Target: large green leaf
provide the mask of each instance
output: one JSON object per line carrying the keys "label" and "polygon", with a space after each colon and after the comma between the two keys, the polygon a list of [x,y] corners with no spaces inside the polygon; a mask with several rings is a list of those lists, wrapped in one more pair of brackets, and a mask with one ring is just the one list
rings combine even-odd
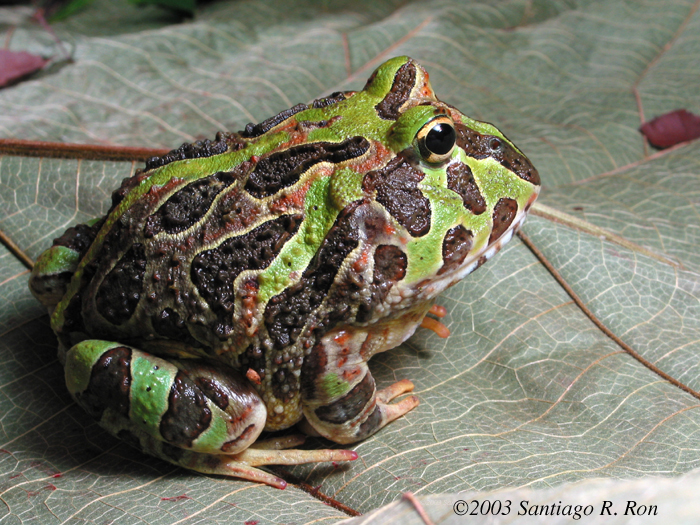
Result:
{"label": "large green leaf", "polygon": [[[494,122],[528,154],[540,171],[545,186],[540,201],[577,219],[563,224],[541,216],[529,218],[524,230],[601,321],[651,362],[695,390],[700,390],[700,228],[700,145],[693,143],[657,154],[647,148],[638,132],[642,113],[649,117],[682,107],[700,114],[700,2],[541,1],[309,2],[262,1],[210,3],[192,21],[170,26],[171,16],[153,6],[142,10],[120,1],[98,0],[91,8],[55,27],[75,61],[59,61],[34,79],[0,91],[0,137],[169,148],[225,129],[236,130],[292,105],[340,89],[360,89],[375,66],[390,56],[408,53],[426,66],[438,95],[474,117]],[[700,466],[699,401],[646,368],[598,330],[518,238],[491,262],[441,297],[453,335],[444,341],[423,330],[399,348],[375,358],[370,365],[380,387],[406,377],[414,381],[421,406],[355,447],[362,459],[349,465],[309,465],[291,469],[298,478],[354,510],[366,512],[397,499],[404,490],[425,495],[527,486],[541,488],[593,477],[629,478],[681,474]],[[141,455],[105,434],[72,403],[65,389],[46,315],[26,290],[28,272],[10,252],[0,247],[0,474],[0,521],[162,523],[274,521],[289,523],[343,519],[348,515],[291,485],[285,492],[240,481],[197,475]],[[112,189],[136,167],[131,163],[0,156],[0,228],[33,258],[68,226],[104,213]],[[29,22],[18,7],[0,10],[0,38],[12,47],[47,56],[61,55],[51,36]],[[635,244],[611,242],[589,232],[599,226]],[[22,22],[14,32],[5,19]]]}

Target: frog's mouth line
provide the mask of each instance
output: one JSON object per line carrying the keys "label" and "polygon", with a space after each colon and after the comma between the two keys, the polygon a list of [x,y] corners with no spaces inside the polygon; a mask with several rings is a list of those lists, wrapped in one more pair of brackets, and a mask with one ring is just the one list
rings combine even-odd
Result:
{"label": "frog's mouth line", "polygon": [[477,269],[501,250],[505,244],[509,242],[517,231],[523,224],[526,218],[530,206],[537,197],[539,191],[536,191],[528,201],[528,203],[523,209],[519,210],[514,220],[505,232],[494,242],[490,245],[468,256],[465,260],[458,268],[446,273],[439,279],[429,284],[423,288],[415,290],[416,295],[421,299],[428,300],[433,298],[441,293],[446,289],[455,284]]}

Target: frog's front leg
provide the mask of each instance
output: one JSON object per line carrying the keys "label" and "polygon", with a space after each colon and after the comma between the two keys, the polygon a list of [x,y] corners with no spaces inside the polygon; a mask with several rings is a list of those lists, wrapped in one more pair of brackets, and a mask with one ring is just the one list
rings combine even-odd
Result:
{"label": "frog's front leg", "polygon": [[404,379],[378,392],[366,361],[375,353],[396,345],[388,344],[385,334],[376,334],[359,331],[336,330],[326,335],[305,359],[302,371],[302,385],[303,409],[307,425],[304,431],[308,433],[317,433],[335,442],[343,444],[354,443],[371,435],[392,421],[407,413],[419,404],[417,396],[410,396],[396,403],[389,403],[395,398],[414,389],[412,381]]}
{"label": "frog's front leg", "polygon": [[286,487],[285,481],[254,467],[271,464],[297,464],[321,461],[340,461],[356,459],[357,455],[350,451],[308,451],[283,449],[300,444],[300,439],[269,440],[253,444],[265,426],[267,415],[265,405],[255,390],[241,374],[234,370],[220,365],[213,367],[196,360],[166,360],[118,343],[94,340],[87,340],[76,345],[67,352],[65,373],[67,386],[74,399],[105,428],[113,434],[146,452],[178,465],[205,473],[233,476],[260,482],[280,488]]}

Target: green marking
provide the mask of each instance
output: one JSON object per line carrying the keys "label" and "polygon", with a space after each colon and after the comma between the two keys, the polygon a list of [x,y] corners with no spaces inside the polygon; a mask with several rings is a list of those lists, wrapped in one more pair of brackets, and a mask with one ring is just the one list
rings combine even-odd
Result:
{"label": "green marking", "polygon": [[306,218],[295,236],[285,244],[277,258],[264,270],[258,276],[258,281],[260,285],[259,300],[264,304],[272,297],[280,293],[291,281],[290,276],[291,272],[301,272],[306,268],[317,251],[340,211],[335,205],[330,195],[331,177],[323,177],[313,182],[306,195],[305,204],[305,210]]}
{"label": "green marking", "polygon": [[337,399],[346,393],[350,388],[349,383],[343,380],[335,373],[328,373],[323,376],[321,383],[321,389],[325,392],[328,399]]}
{"label": "green marking", "polygon": [[172,383],[177,372],[177,367],[162,359],[147,355],[138,351],[133,351],[131,365],[132,379],[129,418],[139,427],[155,437],[162,439],[159,431],[161,419],[168,407],[168,400]]}
{"label": "green marking", "polygon": [[[409,147],[413,144],[416,135],[427,122],[436,117],[436,110],[437,108],[433,106],[415,106],[404,111],[399,117],[391,129],[389,137],[389,144],[394,151],[401,151]],[[439,110],[437,114],[443,114]]]}
{"label": "green marking", "polygon": [[86,340],[72,347],[66,354],[65,373],[66,384],[69,392],[73,395],[83,392],[88,388],[93,368],[104,352],[115,347],[122,346],[121,344],[114,342],[98,340]]}
{"label": "green marking", "polygon": [[64,313],[73,295],[79,290],[84,267],[95,258],[101,248],[104,239],[114,224],[133,204],[154,187],[162,186],[174,178],[180,178],[186,183],[195,181],[208,176],[219,171],[230,171],[254,155],[261,155],[270,151],[289,139],[289,134],[285,132],[262,135],[259,140],[238,151],[224,153],[210,157],[194,159],[187,159],[170,163],[154,170],[151,175],[130,191],[124,199],[107,218],[105,222],[85,256],[79,264],[69,285],[65,295],[54,311],[51,320],[52,329],[56,332],[60,332],[65,320]]}
{"label": "green marking", "polygon": [[370,85],[365,88],[364,92],[368,93],[375,97],[382,99],[390,90],[393,84],[395,76],[400,67],[407,63],[410,59],[406,56],[399,56],[388,60],[381,65],[376,71],[375,77]]}
{"label": "green marking", "polygon": [[408,284],[420,281],[435,274],[442,265],[442,244],[446,231],[460,223],[474,235],[472,253],[477,252],[486,246],[492,230],[492,216],[494,207],[500,198],[515,198],[521,211],[534,191],[534,186],[520,178],[491,158],[478,160],[468,156],[459,148],[455,153],[463,163],[470,166],[476,182],[486,202],[487,208],[482,214],[474,215],[463,207],[461,197],[447,188],[446,169],[432,169],[423,165],[422,169],[426,174],[419,186],[423,194],[431,202],[431,228],[428,234],[410,241],[407,245],[408,259],[409,263],[404,281]]}
{"label": "green marking", "polygon": [[33,271],[34,275],[54,275],[66,272],[73,272],[80,261],[80,256],[79,252],[64,246],[53,246],[43,252],[35,264]]}
{"label": "green marking", "polygon": [[212,418],[209,426],[193,443],[192,448],[198,452],[207,453],[221,452],[221,447],[229,440],[227,421],[231,418],[208,399],[207,399],[207,404],[212,412]]}
{"label": "green marking", "polygon": [[357,172],[350,168],[341,168],[332,174],[330,186],[330,195],[334,206],[339,210],[341,210],[353,201],[358,200],[363,197],[362,182],[365,174]]}

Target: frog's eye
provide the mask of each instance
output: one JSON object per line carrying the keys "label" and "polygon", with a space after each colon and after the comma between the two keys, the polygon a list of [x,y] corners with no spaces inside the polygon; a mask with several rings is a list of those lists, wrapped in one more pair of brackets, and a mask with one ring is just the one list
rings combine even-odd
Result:
{"label": "frog's eye", "polygon": [[416,140],[419,151],[424,160],[429,163],[440,163],[450,158],[456,142],[456,134],[453,122],[448,116],[438,116],[427,123],[420,129],[416,136]]}

